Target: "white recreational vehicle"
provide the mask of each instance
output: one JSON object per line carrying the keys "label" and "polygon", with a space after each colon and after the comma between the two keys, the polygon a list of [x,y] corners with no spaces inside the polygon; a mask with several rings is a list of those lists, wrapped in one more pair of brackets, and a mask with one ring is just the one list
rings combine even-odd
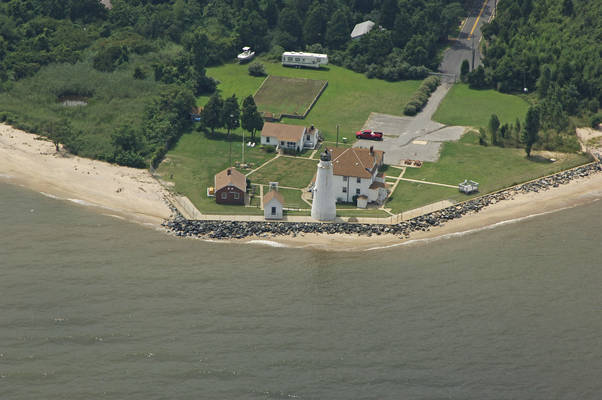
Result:
{"label": "white recreational vehicle", "polygon": [[322,54],[299,52],[284,52],[282,55],[282,66],[308,67],[315,68],[320,68],[320,66],[328,64],[328,58],[326,54]]}

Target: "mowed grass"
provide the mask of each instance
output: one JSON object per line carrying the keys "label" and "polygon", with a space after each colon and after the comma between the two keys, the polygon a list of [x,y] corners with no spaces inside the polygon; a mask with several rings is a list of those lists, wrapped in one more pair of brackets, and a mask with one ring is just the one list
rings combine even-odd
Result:
{"label": "mowed grass", "polygon": [[486,127],[492,114],[496,114],[502,124],[507,123],[514,123],[517,118],[523,123],[529,104],[518,96],[505,94],[492,90],[474,90],[469,88],[467,84],[455,84],[450,90],[439,106],[433,117],[435,121],[448,125],[454,125],[480,127]]}
{"label": "mowed grass", "polygon": [[[175,191],[188,197],[199,210],[204,213],[237,214],[257,214],[257,209],[234,206],[218,205],[213,198],[207,197],[206,190],[208,186],[214,186],[214,175],[229,166],[229,157],[230,141],[226,140],[226,135],[220,133],[213,135],[195,131],[184,134],[177,144],[168,154],[166,158],[159,167],[157,172],[164,180],[173,182]],[[253,148],[245,147],[245,162],[260,165],[276,155],[266,152],[258,147]],[[234,132],[231,136],[232,150],[232,162],[241,161],[242,157],[242,137]],[[241,170],[244,174],[249,171]]]}
{"label": "mowed grass", "polygon": [[[284,123],[308,126],[313,123],[328,140],[336,140],[336,125],[340,124],[340,136],[354,140],[354,132],[362,128],[370,113],[375,112],[403,115],[403,108],[422,81],[387,82],[375,79],[368,79],[364,75],[332,65],[319,70],[287,68],[278,63],[273,63],[260,59],[268,74],[277,76],[314,79],[328,81],[327,87],[305,119],[283,119]],[[220,82],[218,89],[224,98],[236,94],[240,102],[246,96],[255,94],[265,78],[249,76],[247,69],[247,65],[227,64],[222,66],[207,68],[207,74]],[[209,97],[200,97],[198,101],[199,105],[204,105]]]}
{"label": "mowed grass", "polygon": [[269,182],[278,182],[279,186],[291,187],[301,189],[307,187],[317,170],[317,161],[299,158],[281,156],[247,177],[254,183],[263,184],[269,184]]}
{"label": "mowed grass", "polygon": [[468,196],[461,193],[456,189],[416,183],[400,182],[387,204],[394,212],[398,213],[443,200],[461,201],[501,189],[587,163],[590,159],[587,155],[561,153],[556,154],[557,162],[551,162],[535,153],[531,160],[527,159],[523,149],[503,148],[492,146],[485,147],[478,145],[478,139],[475,132],[467,133],[459,142],[448,142],[443,145],[440,160],[435,163],[424,163],[421,169],[408,168],[403,178],[406,178],[453,185],[457,185],[465,179],[470,179],[480,183],[479,193]]}
{"label": "mowed grass", "polygon": [[[302,192],[299,190],[280,188],[279,193],[283,196],[284,200],[284,207],[286,208],[303,209],[307,209],[312,208],[301,199]],[[264,194],[266,189],[264,188]]]}
{"label": "mowed grass", "polygon": [[284,113],[292,115],[303,115],[308,108],[320,93],[320,91],[327,83],[326,81],[303,78],[299,78],[283,77],[270,75],[263,83],[254,98],[260,112],[270,112],[276,115],[280,115]]}

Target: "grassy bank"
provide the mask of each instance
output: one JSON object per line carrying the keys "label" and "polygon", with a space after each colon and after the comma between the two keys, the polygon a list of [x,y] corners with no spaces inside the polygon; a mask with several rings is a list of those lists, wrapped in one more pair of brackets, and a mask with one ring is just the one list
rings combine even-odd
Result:
{"label": "grassy bank", "polygon": [[435,121],[448,125],[472,126],[477,127],[486,127],[492,114],[496,114],[502,124],[507,123],[514,123],[517,118],[522,122],[524,120],[529,104],[519,97],[513,95],[505,94],[492,90],[474,90],[469,88],[467,84],[455,84],[450,90],[440,105],[433,117]]}
{"label": "grassy bank", "polygon": [[588,157],[584,155],[560,153],[554,155],[557,161],[551,162],[537,153],[530,159],[526,159],[524,149],[503,148],[492,146],[485,147],[478,145],[478,136],[474,133],[468,133],[460,141],[445,143],[442,149],[440,160],[435,163],[424,163],[420,169],[408,168],[403,178],[455,185],[467,178],[479,182],[479,193],[469,196],[462,194],[456,189],[410,182],[401,182],[389,200],[387,206],[392,208],[392,211],[398,213],[439,201],[449,199],[453,201],[460,201],[501,189],[580,165],[589,161]]}
{"label": "grassy bank", "polygon": [[[353,139],[353,133],[361,128],[371,112],[378,112],[396,115],[402,115],[404,106],[422,81],[389,82],[373,79],[369,79],[362,75],[343,68],[331,65],[319,70],[287,68],[278,63],[273,63],[260,60],[264,65],[268,74],[278,76],[304,78],[328,81],[328,86],[308,115],[305,120],[291,119],[284,119],[283,122],[296,125],[305,125],[314,124],[330,140],[336,139],[336,125],[340,124],[340,135]],[[263,81],[263,77],[253,77],[248,74],[248,65],[230,64],[220,66],[207,69],[207,75],[216,79],[220,82],[218,89],[224,98],[235,93],[240,100],[255,93]],[[206,103],[209,97],[200,97],[198,101],[201,106]]]}

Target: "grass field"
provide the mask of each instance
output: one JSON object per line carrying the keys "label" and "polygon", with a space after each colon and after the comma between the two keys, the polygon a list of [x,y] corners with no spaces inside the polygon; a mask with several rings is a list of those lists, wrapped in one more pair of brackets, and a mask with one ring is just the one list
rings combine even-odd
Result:
{"label": "grass field", "polygon": [[269,184],[269,182],[278,182],[280,186],[290,187],[302,189],[308,186],[313,176],[316,172],[317,161],[290,157],[279,157],[279,158],[263,167],[257,171],[248,176],[253,183],[264,184]]}
{"label": "grass field", "polygon": [[[371,112],[378,112],[396,115],[402,115],[403,108],[422,81],[387,82],[375,79],[368,79],[364,75],[332,65],[318,70],[287,68],[282,66],[278,63],[273,63],[260,59],[265,66],[266,72],[271,75],[328,81],[328,86],[322,94],[316,104],[304,120],[294,119],[283,119],[283,122],[296,125],[308,125],[313,124],[330,140],[336,140],[336,125],[340,124],[340,135],[354,140],[353,133],[361,128]],[[240,101],[245,97],[255,93],[263,81],[263,77],[253,77],[248,74],[247,65],[227,64],[222,66],[207,68],[207,75],[216,79],[221,83],[217,86],[223,97],[230,96],[235,93]],[[197,100],[199,105],[204,105],[209,97],[201,97]]]}
{"label": "grass field", "polygon": [[280,115],[285,113],[291,115],[304,115],[307,109],[320,93],[322,89],[327,83],[326,81],[303,78],[282,77],[271,75],[267,77],[254,97],[256,103],[259,111],[266,112],[270,112],[276,115]]}
{"label": "grass field", "polygon": [[474,90],[469,88],[467,84],[455,84],[450,90],[440,105],[433,117],[435,121],[448,125],[472,126],[477,127],[486,127],[492,114],[496,114],[502,124],[507,123],[514,123],[517,118],[523,123],[529,104],[518,96],[505,94],[492,90]]}
{"label": "grass field", "polygon": [[400,182],[387,204],[395,214],[428,204],[447,199],[455,201],[460,201],[484,194],[583,164],[589,161],[588,156],[575,154],[559,154],[555,157],[559,160],[552,163],[541,157],[537,157],[537,152],[531,161],[527,159],[523,149],[503,148],[492,146],[485,147],[478,145],[478,136],[474,133],[468,133],[460,141],[445,143],[442,149],[440,160],[436,163],[424,163],[421,169],[409,168],[404,175],[405,178],[455,185],[467,178],[479,182],[479,193],[469,196],[460,193],[457,189],[407,182]]}
{"label": "grass field", "polygon": [[[231,142],[227,141],[225,135],[221,134],[212,135],[194,131],[184,134],[178,143],[168,154],[165,160],[159,167],[157,172],[161,175],[164,180],[173,182],[175,191],[188,197],[201,212],[228,214],[248,214],[257,213],[256,210],[238,206],[229,206],[216,204],[215,199],[206,197],[206,187],[214,185],[214,175],[229,165],[228,157],[230,145],[232,142],[232,157],[233,163],[242,159],[241,149],[242,137],[233,133],[231,137]],[[258,147],[252,148],[245,147],[245,162],[260,165],[276,155],[267,153]]]}

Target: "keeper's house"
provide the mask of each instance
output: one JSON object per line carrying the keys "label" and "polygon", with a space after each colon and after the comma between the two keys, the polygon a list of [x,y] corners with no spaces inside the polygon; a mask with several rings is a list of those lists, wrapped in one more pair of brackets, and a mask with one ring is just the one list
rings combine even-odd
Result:
{"label": "keeper's house", "polygon": [[370,149],[364,148],[327,148],[332,155],[333,175],[333,189],[337,202],[343,202],[348,203],[357,202],[358,207],[365,208],[368,203],[375,203],[382,204],[386,198],[388,194],[385,182],[385,175],[379,172],[379,168],[383,165],[384,159],[384,151],[375,150],[371,147]]}
{"label": "keeper's house", "polygon": [[244,205],[247,187],[246,176],[233,168],[228,168],[215,175],[214,182],[216,203],[220,204],[239,205]]}
{"label": "keeper's house", "polygon": [[306,148],[314,149],[318,145],[319,131],[313,125],[309,128],[301,126],[278,123],[265,122],[261,134],[261,144],[265,146],[274,146],[278,149],[288,149],[300,152]]}

